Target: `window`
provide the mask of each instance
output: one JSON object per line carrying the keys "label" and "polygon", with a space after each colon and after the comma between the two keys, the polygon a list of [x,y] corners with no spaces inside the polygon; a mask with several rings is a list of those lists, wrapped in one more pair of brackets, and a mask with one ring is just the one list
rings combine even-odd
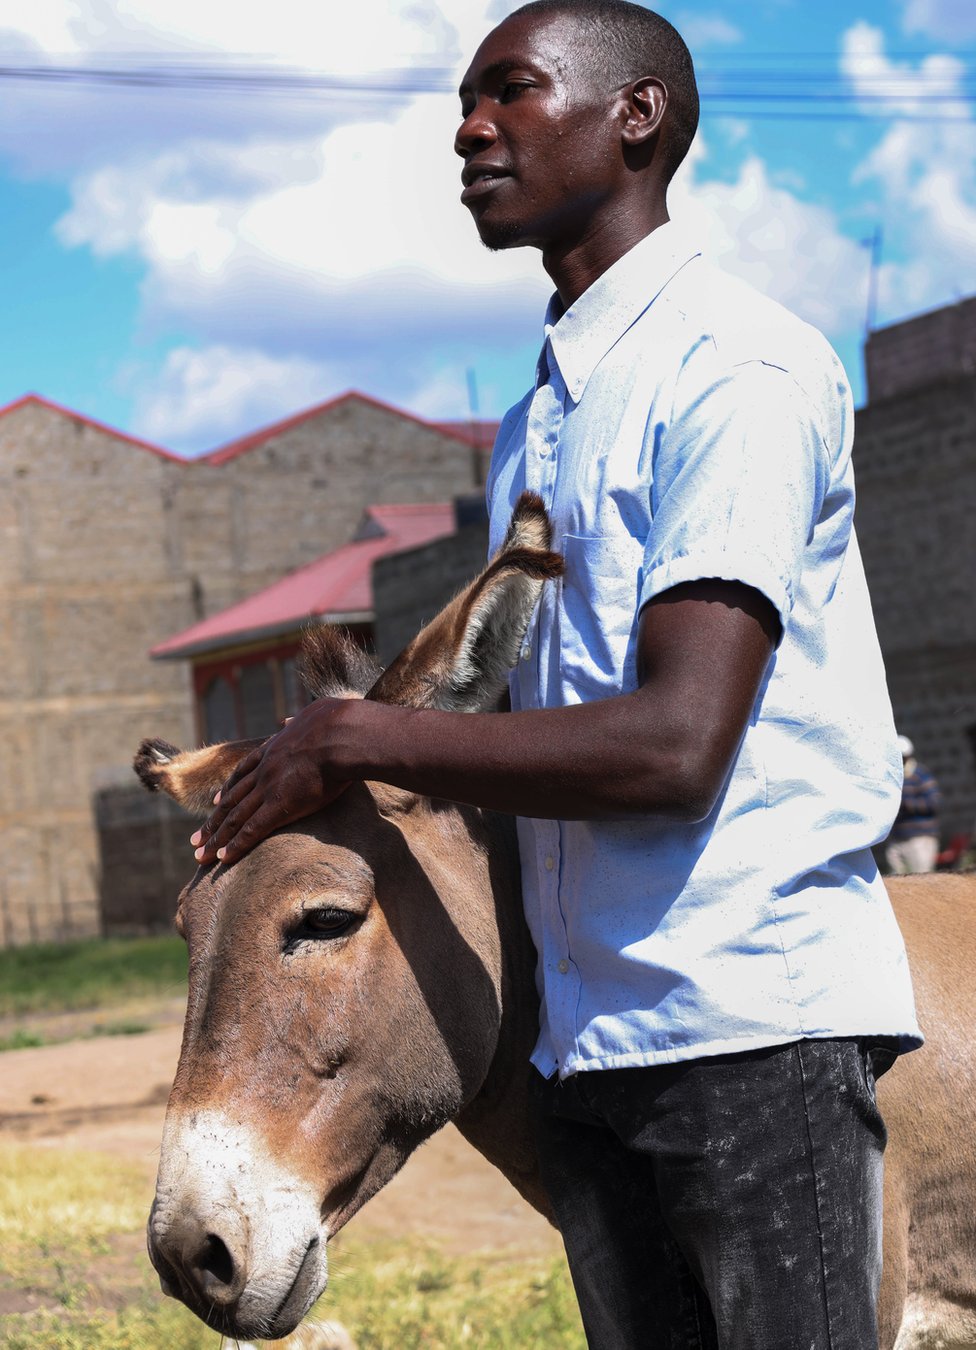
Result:
{"label": "window", "polygon": [[307,696],[297,677],[296,662],[294,657],[289,657],[280,662],[280,667],[284,713],[286,717],[294,716],[308,701]]}
{"label": "window", "polygon": [[280,720],[276,705],[274,675],[270,664],[266,662],[249,664],[241,669],[238,683],[241,711],[241,734],[246,738],[254,738],[273,734],[278,728]]}
{"label": "window", "polygon": [[208,742],[220,742],[238,738],[234,690],[229,681],[220,675],[210,681],[201,697],[202,725],[203,735]]}
{"label": "window", "polygon": [[[255,649],[228,655],[214,654],[193,669],[199,738],[209,742],[266,737],[277,731],[285,719],[295,715],[311,700],[298,679],[296,667],[300,644],[297,637],[263,650]],[[371,626],[363,624],[348,628],[349,636],[367,651],[371,651]]]}

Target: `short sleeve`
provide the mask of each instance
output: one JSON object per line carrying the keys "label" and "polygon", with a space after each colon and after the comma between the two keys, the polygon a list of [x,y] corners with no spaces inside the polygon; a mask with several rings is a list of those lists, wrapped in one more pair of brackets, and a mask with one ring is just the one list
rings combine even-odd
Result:
{"label": "short sleeve", "polygon": [[786,370],[757,360],[728,368],[688,400],[676,399],[676,412],[656,443],[652,461],[651,526],[645,549],[641,605],[679,583],[710,578],[738,581],[761,592],[775,606],[784,629],[794,603],[799,575],[830,484],[830,456],[813,403]]}

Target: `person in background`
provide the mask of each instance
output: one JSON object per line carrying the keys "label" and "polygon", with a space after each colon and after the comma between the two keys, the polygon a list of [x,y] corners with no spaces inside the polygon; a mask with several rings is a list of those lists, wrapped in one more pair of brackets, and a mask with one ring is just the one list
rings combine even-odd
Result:
{"label": "person in background", "polygon": [[901,804],[886,846],[886,858],[891,871],[897,874],[921,873],[934,871],[939,847],[938,811],[940,803],[940,794],[937,782],[931,772],[915,758],[914,745],[907,736],[898,737],[904,765],[904,779]]}

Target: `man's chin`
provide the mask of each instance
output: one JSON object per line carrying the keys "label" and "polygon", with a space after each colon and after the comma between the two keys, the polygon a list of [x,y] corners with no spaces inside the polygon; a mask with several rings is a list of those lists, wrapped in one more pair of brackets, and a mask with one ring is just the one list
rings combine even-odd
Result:
{"label": "man's chin", "polygon": [[490,251],[497,251],[522,246],[527,243],[521,226],[515,222],[493,222],[482,219],[476,222],[476,227],[482,244]]}

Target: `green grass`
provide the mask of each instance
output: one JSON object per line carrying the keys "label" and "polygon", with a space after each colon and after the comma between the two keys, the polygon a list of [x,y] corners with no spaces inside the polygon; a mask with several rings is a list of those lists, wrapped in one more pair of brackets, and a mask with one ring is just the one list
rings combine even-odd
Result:
{"label": "green grass", "polygon": [[[6,1350],[220,1350],[220,1339],[180,1305],[162,1297],[139,1240],[152,1194],[144,1168],[99,1154],[0,1144],[0,1292],[30,1289],[48,1305],[37,1311],[0,1316],[0,1342]],[[361,1350],[579,1350],[584,1340],[564,1263],[544,1257],[517,1260],[500,1252],[459,1257],[431,1243],[410,1239],[371,1242],[355,1239],[354,1228],[330,1246],[330,1289],[313,1316],[344,1322]]]}
{"label": "green grass", "polygon": [[37,1048],[47,1043],[44,1036],[30,1029],[24,1028],[17,1028],[9,1036],[0,1036],[0,1052],[29,1048]]}
{"label": "green grass", "polygon": [[[150,1030],[149,1024],[132,1020],[123,1020],[118,1022],[93,1024],[89,1030],[70,1037],[70,1039],[87,1039],[101,1037],[126,1036],[142,1034]],[[7,1051],[38,1047],[58,1043],[59,1037],[52,1038],[30,1028],[18,1027],[10,1035],[4,1036],[0,1035],[0,1053]]]}
{"label": "green grass", "polygon": [[452,1256],[439,1248],[405,1241],[359,1245],[353,1237],[333,1255],[331,1289],[316,1311],[319,1315],[345,1323],[360,1350],[449,1350],[463,1346],[486,1350],[510,1350],[525,1347],[541,1350],[583,1350],[584,1339],[570,1281],[563,1261],[543,1258],[516,1262],[502,1255]]}
{"label": "green grass", "polygon": [[107,1155],[74,1150],[56,1150],[6,1142],[0,1144],[0,1287],[29,1285],[43,1296],[62,1300],[58,1292],[68,1273],[83,1267],[93,1254],[104,1253],[108,1240],[118,1234],[137,1233],[145,1222],[153,1187],[143,1167]]}
{"label": "green grass", "polygon": [[197,1321],[194,1325],[184,1309],[141,1301],[137,1304],[115,1314],[74,1316],[61,1314],[39,1318],[9,1318],[10,1328],[4,1328],[0,1319],[4,1350],[219,1350],[222,1341],[218,1335]]}
{"label": "green grass", "polygon": [[185,945],[176,935],[127,939],[96,939],[59,944],[47,944],[0,950],[0,1016],[102,1007],[140,997],[179,994],[185,990],[187,966]]}
{"label": "green grass", "polygon": [[142,1034],[151,1029],[147,1023],[124,1019],[116,1022],[95,1024],[92,1028],[91,1037],[98,1037],[129,1036]]}

